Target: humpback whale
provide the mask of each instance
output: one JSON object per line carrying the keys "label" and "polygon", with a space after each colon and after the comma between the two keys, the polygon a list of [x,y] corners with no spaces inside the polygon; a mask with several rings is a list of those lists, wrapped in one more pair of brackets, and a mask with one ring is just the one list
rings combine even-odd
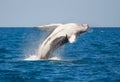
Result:
{"label": "humpback whale", "polygon": [[40,47],[38,51],[38,58],[41,59],[46,59],[50,58],[52,53],[58,48],[64,44],[68,42],[70,43],[74,43],[76,40],[76,39],[78,36],[79,35],[82,33],[86,32],[89,26],[87,25],[89,24],[80,24],[72,23],[68,23],[66,24],[51,24],[47,25],[37,26],[38,29],[43,30],[49,31],[51,32],[48,36],[43,42]]}

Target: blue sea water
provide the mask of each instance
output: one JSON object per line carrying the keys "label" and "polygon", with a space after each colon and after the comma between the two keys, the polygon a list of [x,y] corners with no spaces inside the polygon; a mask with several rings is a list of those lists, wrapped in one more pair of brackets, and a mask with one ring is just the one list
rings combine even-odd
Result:
{"label": "blue sea water", "polygon": [[0,28],[0,82],[120,82],[120,28],[93,28],[89,31],[79,36],[77,40],[74,44],[70,44],[68,43],[62,47],[59,52],[59,49],[57,50],[59,55],[61,56],[61,60],[44,60],[30,61],[23,60],[30,55],[31,55],[35,54],[38,48],[40,43],[46,35],[47,33],[43,31],[41,31],[35,28]]}

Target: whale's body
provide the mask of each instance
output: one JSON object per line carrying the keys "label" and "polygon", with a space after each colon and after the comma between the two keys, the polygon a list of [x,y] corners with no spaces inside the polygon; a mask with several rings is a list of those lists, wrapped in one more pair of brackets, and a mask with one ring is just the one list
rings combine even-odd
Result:
{"label": "whale's body", "polygon": [[79,25],[74,23],[70,23],[66,24],[53,24],[41,26],[36,27],[42,30],[52,31],[51,32],[49,36],[48,34],[48,37],[44,40],[39,49],[38,56],[39,59],[47,59],[51,57],[51,55],[53,52],[55,50],[59,47],[68,42],[72,43],[75,42],[77,36],[82,33],[86,31],[88,29],[88,25],[87,24],[83,24]]}

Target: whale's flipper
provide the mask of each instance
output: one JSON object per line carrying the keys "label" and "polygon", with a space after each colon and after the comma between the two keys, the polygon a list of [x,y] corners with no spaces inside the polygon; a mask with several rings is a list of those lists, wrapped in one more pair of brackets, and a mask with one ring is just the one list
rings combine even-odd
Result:
{"label": "whale's flipper", "polygon": [[76,35],[72,34],[74,35],[71,35],[68,39],[68,40],[70,43],[74,43],[76,40]]}
{"label": "whale's flipper", "polygon": [[47,25],[38,26],[35,28],[39,28],[41,30],[52,31],[59,26],[63,24],[51,24]]}

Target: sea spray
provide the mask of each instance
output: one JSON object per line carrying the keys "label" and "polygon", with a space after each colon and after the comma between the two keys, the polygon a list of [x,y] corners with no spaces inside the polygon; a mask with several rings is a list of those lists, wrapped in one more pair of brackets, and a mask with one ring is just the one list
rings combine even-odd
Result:
{"label": "sea spray", "polygon": [[32,61],[39,60],[37,57],[37,55],[28,55],[30,56],[24,59],[25,60]]}
{"label": "sea spray", "polygon": [[[39,35],[40,33],[38,32],[37,34],[34,30],[34,32],[30,32],[32,33],[30,34],[26,37],[27,42],[26,40],[26,45],[24,45],[24,51],[25,57],[24,55],[24,60],[31,61],[41,60],[38,58],[39,53],[38,55],[38,53],[40,49],[42,43],[45,39],[50,33],[50,32],[43,31],[39,31],[41,32],[41,35]],[[60,47],[58,51],[58,49],[53,53],[51,58],[47,59],[50,60],[60,60],[61,58],[61,54],[63,51],[63,46],[61,49]]]}
{"label": "sea spray", "polygon": [[[28,55],[30,56],[26,58],[23,60],[30,61],[35,61],[42,60],[44,59],[40,59],[36,56],[38,55]],[[46,60],[61,60],[63,59],[59,56],[54,56],[52,57]]]}
{"label": "sea spray", "polygon": [[[31,34],[28,34],[24,41],[25,41],[23,46],[24,50],[23,51],[25,61],[26,60],[38,60],[37,55],[38,55],[38,51],[41,44],[48,34],[46,31],[38,31],[38,28],[36,31],[36,28],[33,28],[31,32],[29,33]],[[34,30],[33,31],[33,29],[34,29]]]}
{"label": "sea spray", "polygon": [[[53,52],[51,57],[46,60],[62,60],[63,59],[62,55],[64,52],[64,46],[62,46],[62,47]],[[29,55],[25,58],[24,59],[24,60],[31,61],[43,60],[44,59],[39,59],[37,55],[39,54],[32,54],[33,55]],[[39,51],[37,49],[36,53]]]}

